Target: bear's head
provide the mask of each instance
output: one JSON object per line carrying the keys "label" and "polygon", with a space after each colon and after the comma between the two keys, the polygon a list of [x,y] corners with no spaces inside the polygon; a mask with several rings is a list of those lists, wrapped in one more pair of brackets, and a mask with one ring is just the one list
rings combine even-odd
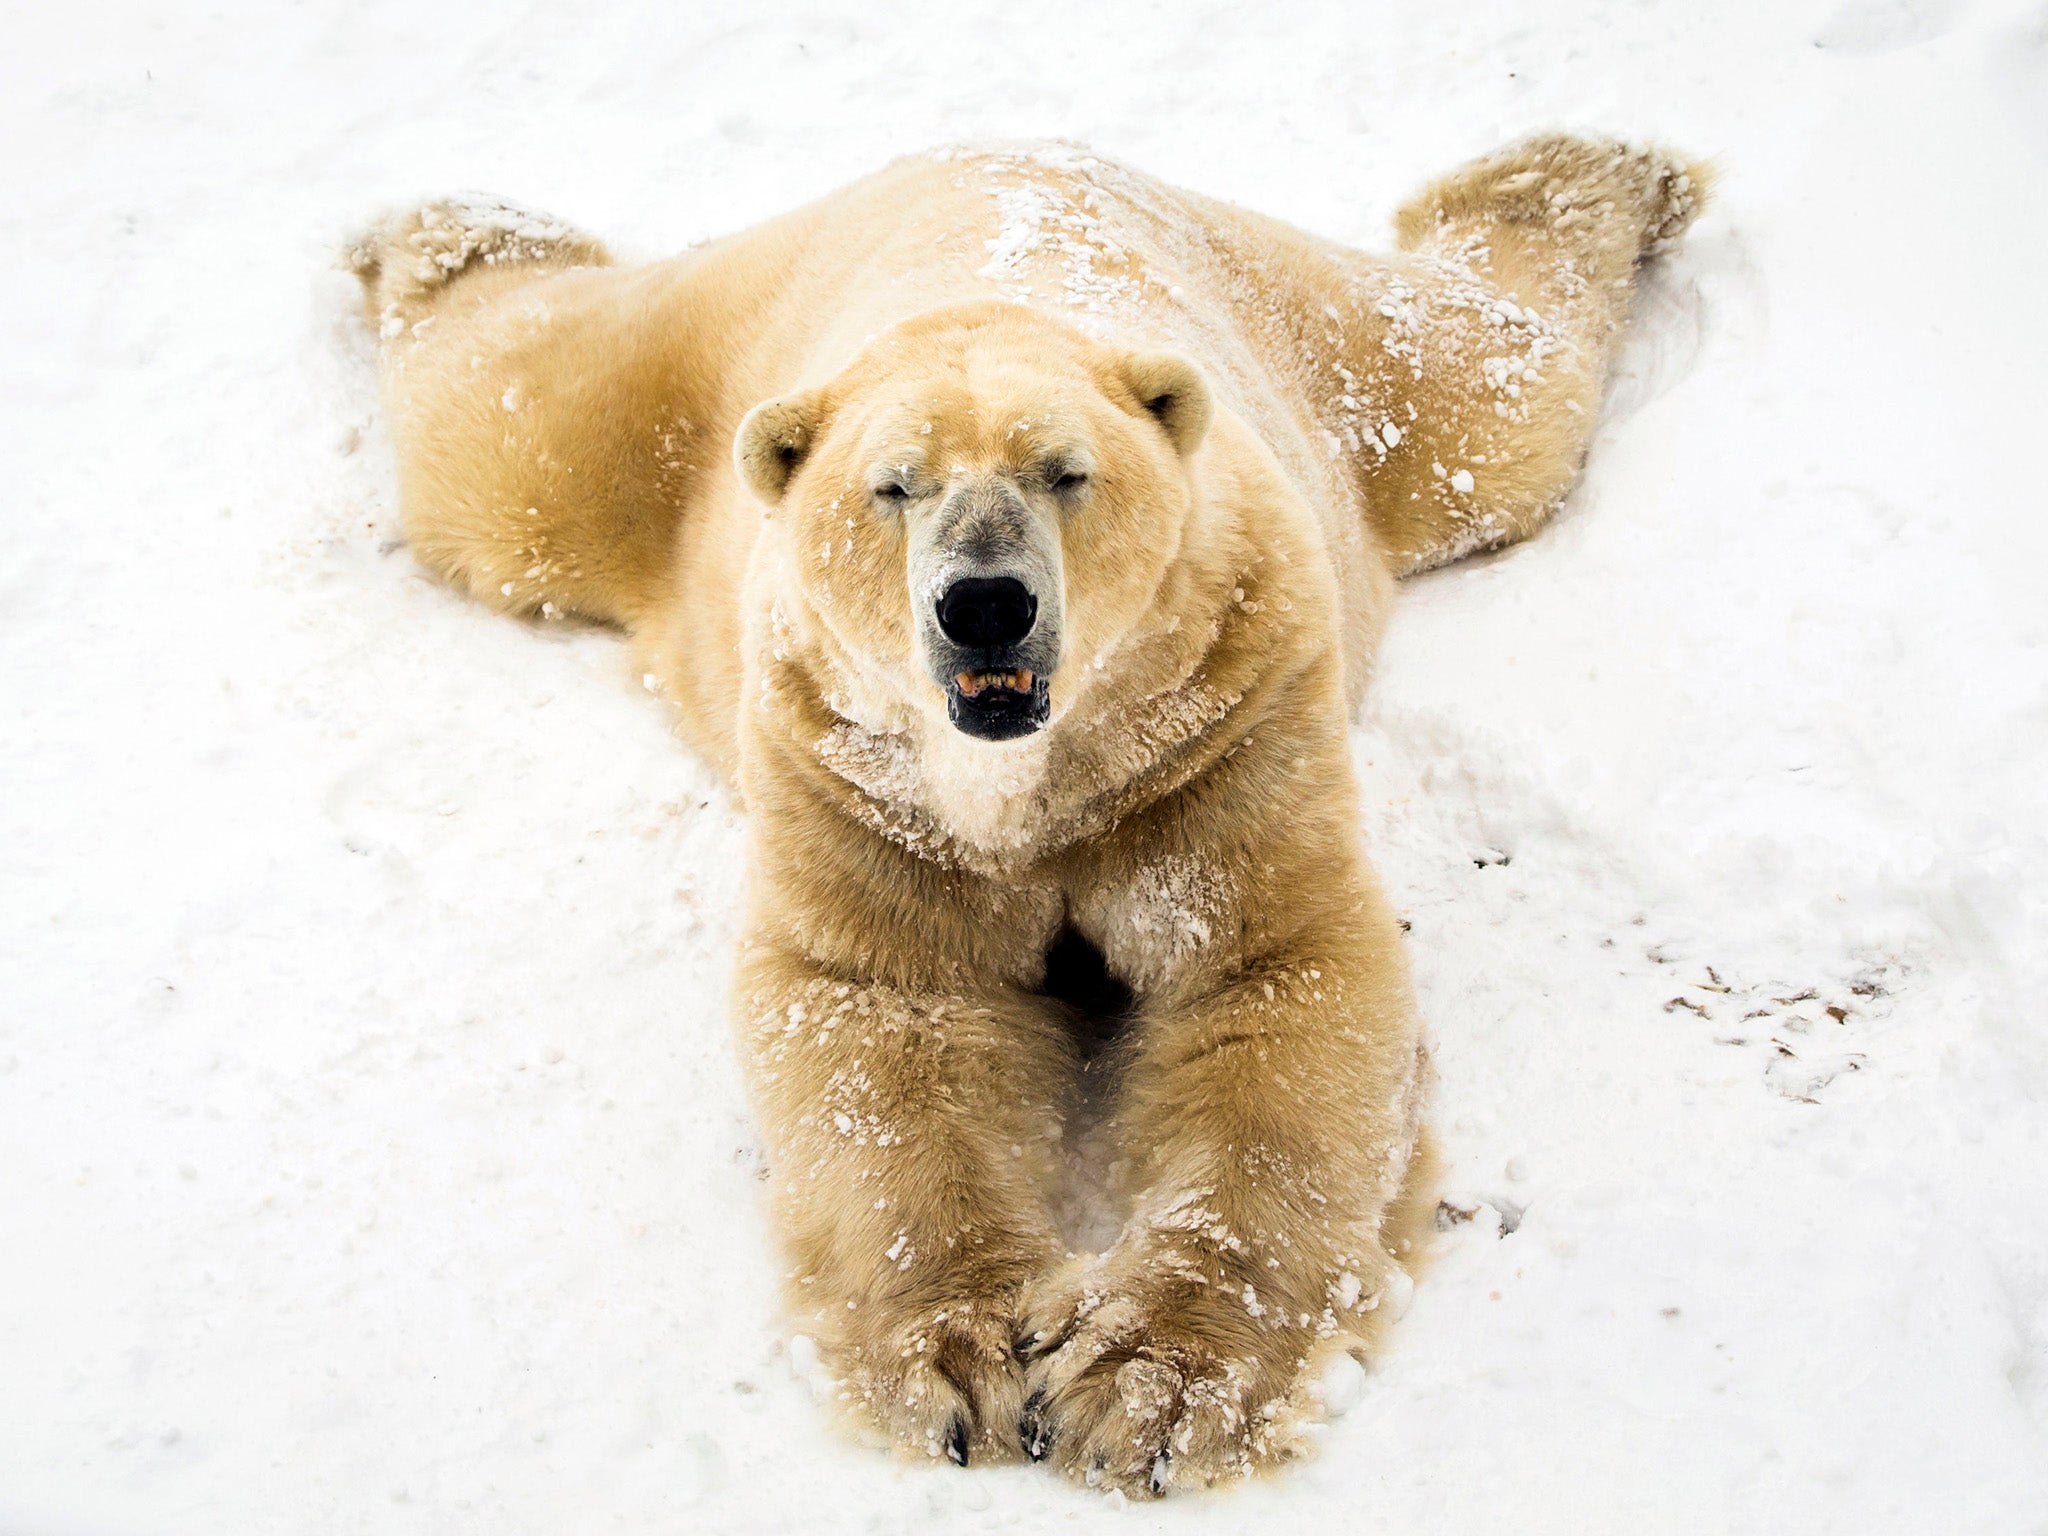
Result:
{"label": "bear's head", "polygon": [[734,448],[739,474],[775,518],[785,575],[840,657],[868,683],[982,741],[1005,741],[1035,733],[1065,712],[1127,630],[1146,616],[1179,548],[1196,493],[1190,466],[1212,414],[1209,391],[1195,365],[1175,354],[1110,348],[1055,320],[1015,305],[977,304],[930,312],[880,335],[828,384],[757,405],[740,424]]}

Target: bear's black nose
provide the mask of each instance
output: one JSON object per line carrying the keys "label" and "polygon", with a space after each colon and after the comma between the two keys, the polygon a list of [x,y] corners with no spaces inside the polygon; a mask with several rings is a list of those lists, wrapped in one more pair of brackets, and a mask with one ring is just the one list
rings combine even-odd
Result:
{"label": "bear's black nose", "polygon": [[1006,577],[967,577],[952,582],[939,599],[937,615],[940,628],[949,639],[963,647],[988,648],[1011,645],[1023,640],[1034,627],[1037,601],[1021,580]]}

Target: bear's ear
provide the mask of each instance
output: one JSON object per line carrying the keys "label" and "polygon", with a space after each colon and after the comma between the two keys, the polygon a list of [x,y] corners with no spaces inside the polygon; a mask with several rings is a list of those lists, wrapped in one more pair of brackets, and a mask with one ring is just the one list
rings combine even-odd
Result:
{"label": "bear's ear", "polygon": [[760,499],[772,505],[779,503],[791,479],[815,444],[823,413],[822,391],[813,390],[762,402],[750,410],[740,424],[735,437],[734,458],[738,474]]}
{"label": "bear's ear", "polygon": [[1161,351],[1132,353],[1124,362],[1124,378],[1146,411],[1159,421],[1182,456],[1190,455],[1199,447],[1211,419],[1212,405],[1208,387],[1196,364],[1179,354]]}

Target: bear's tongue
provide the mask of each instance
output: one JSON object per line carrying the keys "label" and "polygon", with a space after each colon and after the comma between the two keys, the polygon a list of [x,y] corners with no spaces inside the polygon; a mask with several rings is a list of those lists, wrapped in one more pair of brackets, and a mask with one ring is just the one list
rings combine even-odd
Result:
{"label": "bear's tongue", "polygon": [[1030,692],[1035,676],[1028,668],[1005,672],[980,672],[962,671],[956,675],[955,682],[964,696],[975,697],[990,689],[999,689],[1020,693]]}

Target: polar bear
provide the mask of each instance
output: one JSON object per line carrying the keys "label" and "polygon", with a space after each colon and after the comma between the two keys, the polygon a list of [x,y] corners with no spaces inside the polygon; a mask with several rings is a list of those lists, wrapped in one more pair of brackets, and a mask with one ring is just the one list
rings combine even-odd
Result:
{"label": "polar bear", "polygon": [[[485,199],[447,200],[384,221],[349,253],[378,328],[407,538],[427,567],[504,613],[581,615],[621,627],[694,746],[734,780],[749,812],[750,896],[732,989],[735,1030],[768,1146],[793,1306],[852,1413],[908,1449],[959,1461],[1027,1456],[1138,1496],[1244,1474],[1303,1448],[1321,1362],[1360,1341],[1404,1285],[1405,1213],[1430,1207],[1417,1170],[1425,1065],[1397,924],[1364,859],[1346,733],[1398,577],[1523,537],[1544,523],[1580,467],[1639,265],[1687,228],[1704,196],[1704,169],[1656,147],[1553,134],[1511,145],[1431,185],[1398,212],[1396,254],[1366,255],[1057,143],[912,157],[802,210],[670,260],[628,267],[570,226]],[[1101,1102],[1122,1227],[1100,1252],[1071,1252],[1058,1218],[1063,1129],[1086,1084]],[[1113,1040],[1095,1057],[1067,987],[1076,957],[1118,1001]]]}

